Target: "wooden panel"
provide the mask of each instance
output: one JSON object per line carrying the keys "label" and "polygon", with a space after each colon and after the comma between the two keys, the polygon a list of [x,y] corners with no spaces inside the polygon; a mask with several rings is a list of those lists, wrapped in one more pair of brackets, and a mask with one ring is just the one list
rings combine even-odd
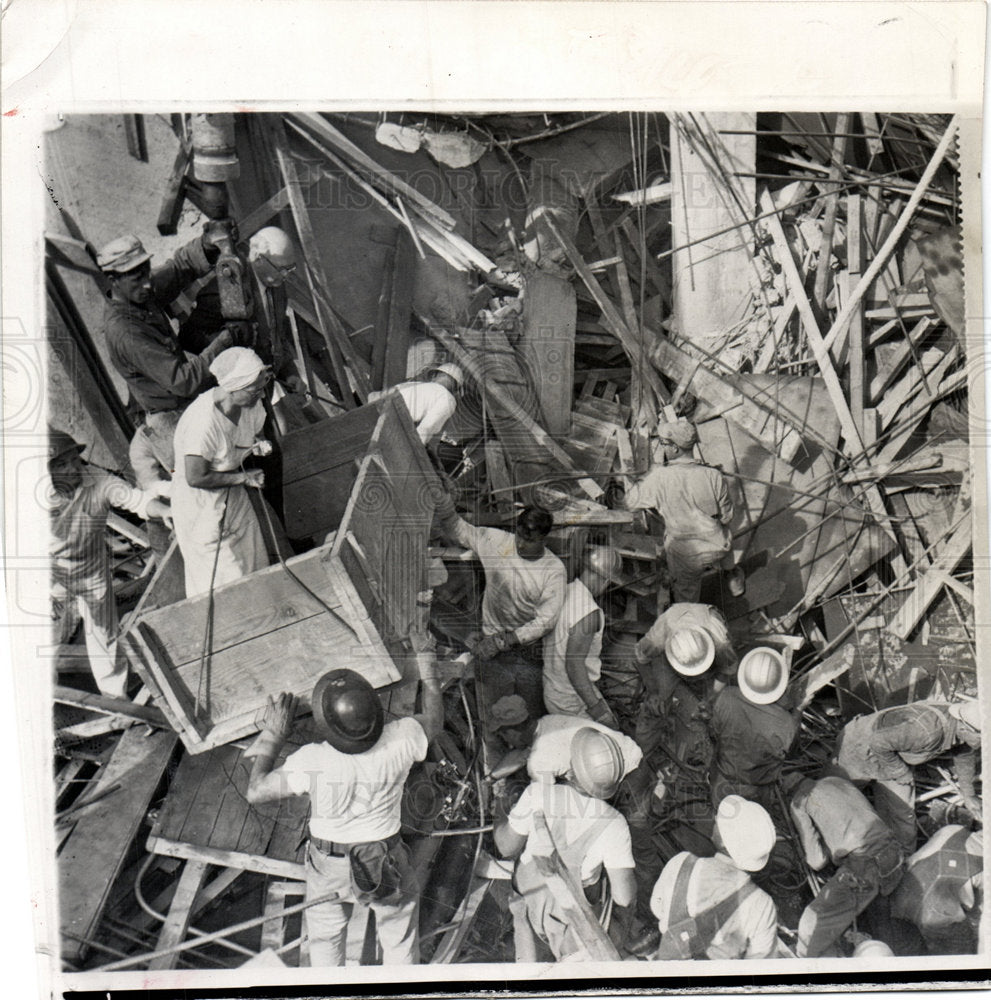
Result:
{"label": "wooden panel", "polygon": [[[192,908],[197,894],[204,881],[208,866],[206,862],[199,860],[189,860],[185,865],[181,876],[166,919],[161,930],[155,950],[162,951],[173,948],[184,940],[192,917]],[[147,966],[151,970],[175,969],[181,954],[174,952],[154,959]]]}
{"label": "wooden panel", "polygon": [[[138,831],[158,782],[169,760],[176,741],[175,735],[164,731],[146,732],[140,726],[125,731],[94,789],[93,795],[118,783],[119,788],[80,814],[75,826],[59,857],[60,924],[63,931],[85,938],[91,937],[96,929],[110,890],[121,868],[125,854]],[[63,938],[63,956],[70,961],[78,962],[85,948],[82,943]]]}

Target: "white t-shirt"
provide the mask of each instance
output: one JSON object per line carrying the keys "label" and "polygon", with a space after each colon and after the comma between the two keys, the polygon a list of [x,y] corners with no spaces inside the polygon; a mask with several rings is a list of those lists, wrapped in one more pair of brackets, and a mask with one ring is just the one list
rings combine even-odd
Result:
{"label": "white t-shirt", "polygon": [[533,816],[535,812],[543,812],[558,849],[564,849],[597,823],[601,825],[601,832],[592,840],[581,862],[581,877],[584,884],[589,885],[598,878],[602,867],[613,870],[634,867],[629,827],[623,816],[605,801],[584,795],[569,785],[532,783],[525,790],[508,815],[508,825],[517,835],[528,837],[528,842],[521,856],[521,863],[531,860],[530,836],[533,832]]}
{"label": "white t-shirt", "polygon": [[340,843],[357,843],[384,839],[399,831],[401,801],[404,784],[413,764],[425,759],[428,742],[422,726],[412,717],[386,723],[379,741],[369,750],[360,754],[344,754],[325,742],[307,744],[289,756],[276,772],[283,775],[291,792],[298,795],[308,794],[311,800],[310,833],[315,837]]}
{"label": "white t-shirt", "polygon": [[636,768],[642,760],[643,753],[638,744],[627,736],[596,721],[575,716],[557,715],[546,715],[538,721],[528,761],[528,773],[533,781],[553,782],[555,778],[566,774],[570,767],[570,745],[575,732],[581,728],[590,727],[607,734],[617,742],[623,758],[624,776]]}
{"label": "white t-shirt", "polygon": [[412,381],[399,384],[395,387],[407,407],[422,443],[426,445],[443,430],[446,423],[455,412],[457,401],[455,397],[448,389],[436,382],[424,382]]}
{"label": "white t-shirt", "polygon": [[544,639],[543,682],[543,698],[548,713],[589,718],[586,704],[568,677],[566,656],[570,628],[594,612],[598,617],[598,627],[592,639],[584,664],[585,670],[591,682],[595,683],[601,675],[601,652],[604,617],[592,594],[580,579],[575,579],[567,587],[561,613],[554,628]]}

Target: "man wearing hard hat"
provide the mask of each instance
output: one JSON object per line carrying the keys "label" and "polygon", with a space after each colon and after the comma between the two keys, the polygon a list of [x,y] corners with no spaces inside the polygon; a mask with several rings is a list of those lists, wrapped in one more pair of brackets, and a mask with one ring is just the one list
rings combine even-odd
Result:
{"label": "man wearing hard hat", "polygon": [[982,808],[974,785],[981,744],[981,724],[979,704],[975,699],[956,703],[928,701],[892,707],[853,719],[841,732],[831,764],[832,772],[847,777],[861,787],[873,782],[872,793],[878,812],[895,832],[907,852],[915,851],[916,841],[914,767],[956,748],[954,767],[965,806],[977,820],[982,819]]}
{"label": "man wearing hard hat", "polygon": [[786,709],[780,703],[788,685],[788,670],[782,653],[769,647],[758,647],[744,654],[737,672],[738,686],[724,687],[715,700],[709,725],[714,745],[710,774],[712,802],[716,806],[727,795],[734,793],[759,802],[769,809],[776,796],[775,786],[784,760],[795,741],[799,728],[799,715]]}
{"label": "man wearing hard hat", "polygon": [[798,773],[784,779],[786,794],[790,796],[790,811],[799,835],[806,860],[813,870],[819,871],[832,863],[835,873],[803,912],[799,922],[796,952],[799,958],[837,955],[836,942],[859,914],[879,896],[885,900],[898,886],[904,871],[905,854],[894,834],[862,794],[850,781],[835,775],[813,781]]}
{"label": "man wearing hard hat", "polygon": [[203,235],[178,250],[172,258],[153,270],[150,255],[135,235],[123,235],[104,246],[97,255],[97,263],[111,285],[104,320],[109,357],[126,382],[135,403],[145,414],[144,428],[156,458],[168,475],[174,469],[173,436],[181,412],[210,382],[209,366],[215,357],[234,342],[230,332],[222,329],[199,354],[187,354],[182,348],[164,307],[190,284],[210,272],[227,232],[223,225],[211,221],[205,225]]}
{"label": "man wearing hard hat", "polygon": [[651,911],[657,919],[661,940],[656,959],[756,959],[773,957],[777,949],[777,909],[771,897],[754,883],[749,874],[764,869],[777,838],[774,824],[763,806],[732,794],[722,800],[717,811],[714,839],[716,854],[710,858],[683,852],[676,855],[665,865],[651,896]]}
{"label": "man wearing hard hat", "polygon": [[744,585],[742,571],[735,567],[729,526],[735,512],[726,481],[719,470],[698,462],[692,452],[699,439],[695,426],[685,419],[659,422],[656,433],[663,447],[666,464],[653,466],[625,495],[624,506],[629,510],[654,509],[664,521],[664,547],[671,587],[671,599],[675,602],[693,602],[699,599],[702,576],[709,571],[719,569],[726,571],[729,593],[734,596],[743,595]]}
{"label": "man wearing hard hat", "polygon": [[[630,832],[625,818],[607,802],[616,792],[625,770],[623,754],[612,734],[584,725],[573,733],[570,744],[570,768],[558,782],[535,782],[528,786],[507,815],[497,814],[494,835],[497,849],[503,857],[518,858],[512,884],[518,895],[511,904],[516,924],[517,961],[537,961],[535,934],[547,943],[557,960],[579,960],[585,956],[581,936],[573,928],[566,904],[551,890],[535,859],[552,845],[577,885],[582,886],[589,902],[602,897],[597,884],[605,873],[614,907],[610,936],[617,945],[624,943],[636,889]],[[537,817],[546,821],[545,828]]]}

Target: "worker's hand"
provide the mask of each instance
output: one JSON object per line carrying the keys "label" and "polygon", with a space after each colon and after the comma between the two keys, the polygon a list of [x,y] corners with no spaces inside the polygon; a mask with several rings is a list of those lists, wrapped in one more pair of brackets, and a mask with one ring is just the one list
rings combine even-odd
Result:
{"label": "worker's hand", "polygon": [[453,498],[447,490],[435,490],[430,493],[434,496],[435,508],[435,514],[442,519],[445,519],[457,516],[457,513]]}
{"label": "worker's hand", "polygon": [[279,381],[287,392],[297,394],[307,394],[309,390],[306,382],[299,375],[293,374]]}
{"label": "worker's hand", "polygon": [[254,348],[256,341],[256,331],[255,324],[249,321],[243,320],[228,320],[225,329],[230,338],[231,345],[249,348]]}
{"label": "worker's hand", "polygon": [[667,700],[664,696],[657,694],[647,696],[643,703],[647,714],[657,716],[663,716],[667,708]]}
{"label": "worker's hand", "polygon": [[244,470],[244,485],[252,488],[261,489],[264,485],[264,471],[257,469]]}
{"label": "worker's hand", "polygon": [[270,441],[263,439],[259,439],[252,444],[251,454],[261,457],[266,457],[272,454],[273,446]]}
{"label": "worker's hand", "polygon": [[147,513],[149,517],[160,518],[171,531],[173,524],[170,505],[157,498],[150,501],[147,506]]}
{"label": "worker's hand", "polygon": [[498,635],[486,636],[473,647],[472,651],[477,658],[484,660],[490,659],[502,651],[502,647]]}
{"label": "worker's hand", "polygon": [[979,822],[983,823],[983,812],[981,799],[975,796],[964,796],[964,805],[967,810],[974,819]]}
{"label": "worker's hand", "polygon": [[61,620],[65,612],[65,600],[53,595],[51,598],[51,619],[53,622],[57,622]]}
{"label": "worker's hand", "polygon": [[263,719],[263,729],[277,737],[281,742],[290,734],[295,716],[298,703],[298,699],[290,693],[282,692],[276,700],[269,696]]}

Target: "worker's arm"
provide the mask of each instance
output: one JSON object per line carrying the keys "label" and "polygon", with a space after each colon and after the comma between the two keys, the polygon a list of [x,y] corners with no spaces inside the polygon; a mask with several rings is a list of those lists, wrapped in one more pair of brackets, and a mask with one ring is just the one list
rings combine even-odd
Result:
{"label": "worker's arm", "polygon": [[254,761],[245,796],[249,804],[255,805],[279,800],[293,794],[283,775],[277,770],[273,770],[273,764],[292,726],[298,700],[291,694],[282,692],[276,702],[269,696],[261,732],[252,745],[245,753],[245,757],[253,757]]}
{"label": "worker's arm", "polygon": [[755,959],[774,957],[778,948],[777,926],[777,909],[770,897],[765,892],[757,892],[752,894],[746,904],[745,923],[749,930],[747,949],[744,958]]}
{"label": "worker's arm", "polygon": [[981,801],[976,793],[975,784],[978,756],[976,749],[968,748],[957,753],[954,758],[953,768],[965,806],[977,820],[982,819]]}
{"label": "worker's arm", "polygon": [[517,819],[517,825],[522,829],[528,829],[529,824],[522,819],[530,815],[531,792],[528,787],[509,813],[505,811],[504,799],[499,798],[494,801],[494,824],[493,835],[496,848],[503,858],[517,858],[523,853],[528,837],[527,833],[521,833],[514,827],[513,820]]}
{"label": "worker's arm", "polygon": [[634,914],[634,905],[636,894],[636,882],[634,868],[620,868],[612,869],[606,868],[614,907],[608,933],[610,938],[618,949],[624,949],[630,938],[630,930]]}
{"label": "worker's arm", "polygon": [[721,524],[728,525],[732,520],[734,513],[734,508],[728,487],[728,481],[726,477],[721,474],[719,474],[715,497],[718,511],[717,518]]}
{"label": "worker's arm", "polygon": [[161,501],[150,491],[142,490],[109,473],[97,473],[93,478],[104,502],[109,506],[129,511],[144,519],[155,517],[170,519],[171,513],[170,507]]}
{"label": "worker's arm", "polygon": [[630,511],[649,509],[656,507],[656,492],[653,487],[654,469],[651,469],[645,476],[626,490],[622,500],[622,507]]}
{"label": "worker's arm", "polygon": [[807,862],[812,869],[818,871],[824,867],[829,859],[824,845],[817,829],[803,804],[808,793],[799,792],[792,801],[790,805],[790,811],[796,827]]}
{"label": "worker's arm", "polygon": [[453,500],[449,494],[443,493],[439,498],[435,510],[437,516],[441,523],[441,530],[452,541],[477,553],[478,547],[483,541],[483,530],[470,524],[458,515]]}
{"label": "worker's arm", "polygon": [[258,488],[264,486],[264,475],[262,470],[255,469],[224,472],[213,470],[210,466],[208,460],[201,455],[183,455],[186,481],[190,487],[205,489],[220,489],[242,485]]}
{"label": "worker's arm", "polygon": [[601,611],[597,609],[577,622],[570,630],[565,653],[565,667],[570,682],[585,704],[591,718],[613,728],[619,728],[616,719],[597,687],[589,677],[586,661],[588,654],[599,628]]}
{"label": "worker's arm", "polygon": [[547,576],[534,617],[529,621],[515,629],[516,640],[521,645],[527,645],[547,634],[555,625],[563,607],[566,587],[566,574],[561,563]]}
{"label": "worker's arm", "polygon": [[445,390],[445,398],[442,405],[432,406],[417,426],[417,432],[422,443],[426,445],[439,435],[448,421],[455,411],[456,407],[456,398]]}
{"label": "worker's arm", "polygon": [[416,661],[419,673],[423,712],[412,717],[421,725],[428,740],[433,739],[443,728],[443,705],[441,689],[435,654],[431,651],[421,651],[416,654]]}
{"label": "worker's arm", "polygon": [[179,249],[172,258],[153,270],[151,281],[155,300],[164,305],[172,301],[193,281],[209,273],[219,253],[217,240],[223,238],[227,230],[222,220],[205,224],[203,234]]}

